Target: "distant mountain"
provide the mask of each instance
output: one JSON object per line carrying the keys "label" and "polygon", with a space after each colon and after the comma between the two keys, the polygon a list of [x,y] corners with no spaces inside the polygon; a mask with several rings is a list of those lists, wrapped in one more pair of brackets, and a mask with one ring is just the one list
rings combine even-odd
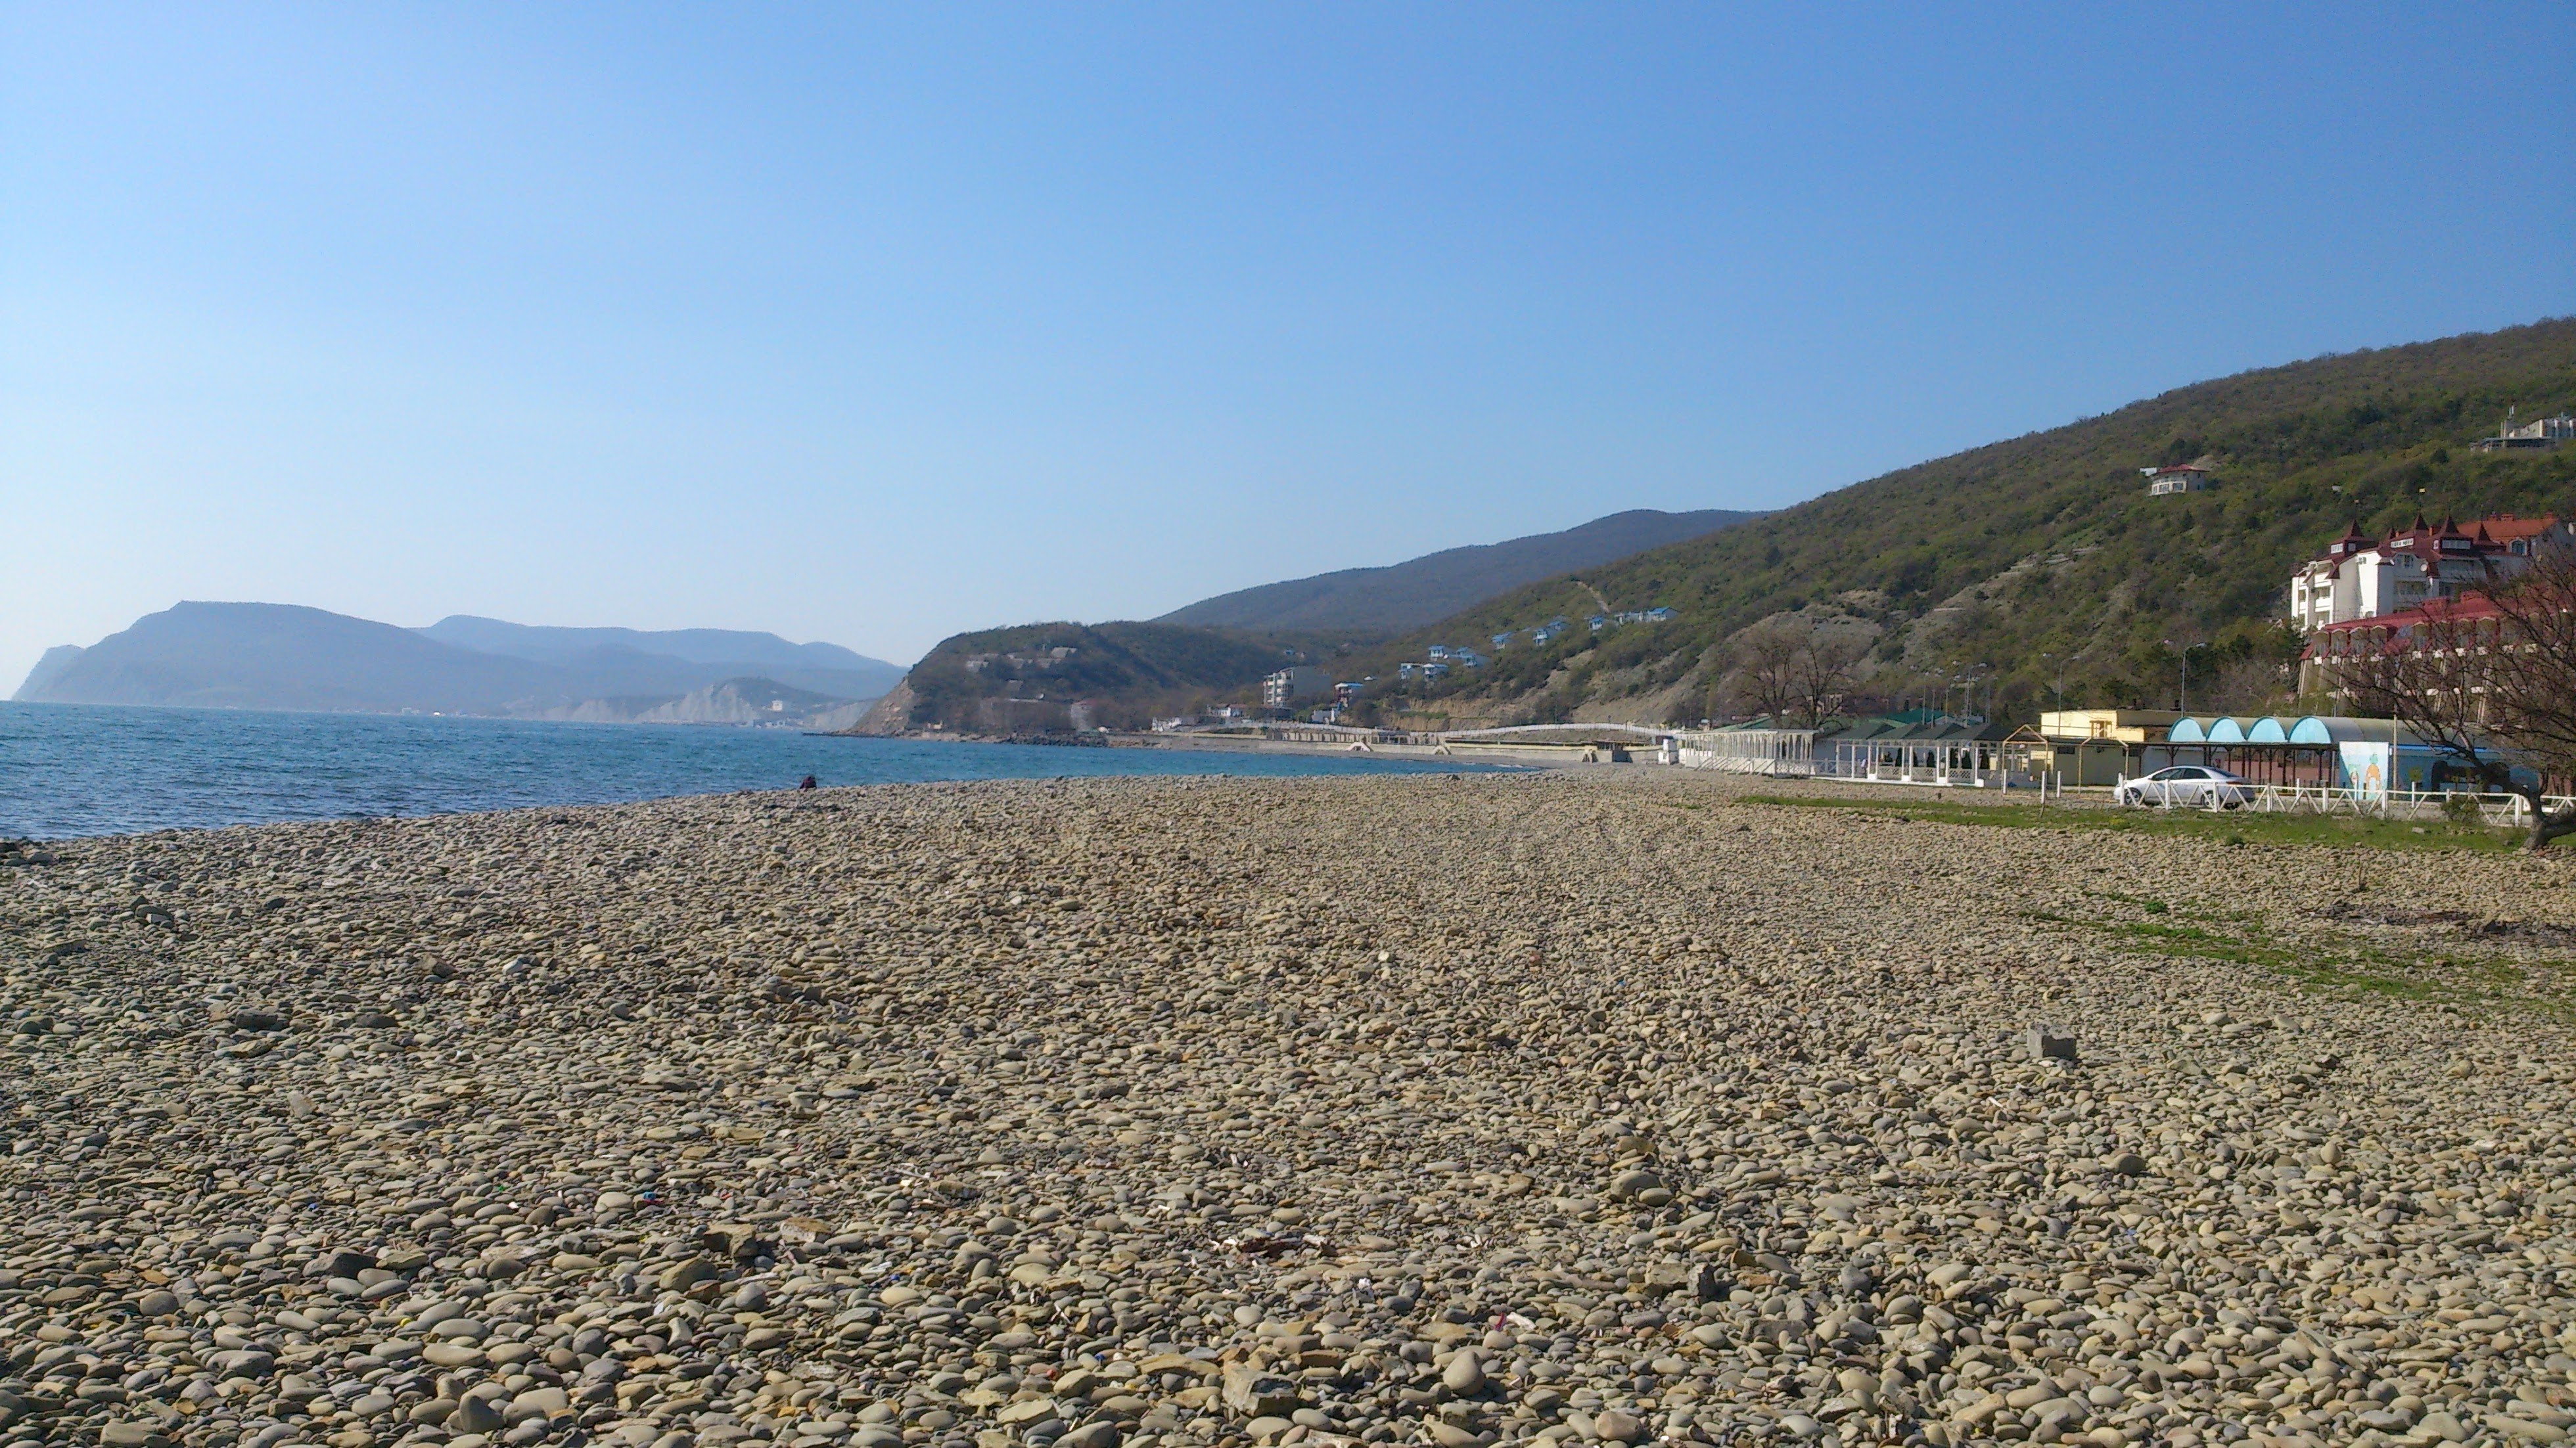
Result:
{"label": "distant mountain", "polygon": [[768,678],[731,678],[673,699],[609,699],[588,701],[559,716],[573,721],[751,725],[788,724],[823,730],[845,730],[864,716],[873,701],[848,701],[797,689]]}
{"label": "distant mountain", "polygon": [[55,679],[72,667],[85,652],[79,645],[62,645],[50,648],[42,655],[21,686],[20,697],[29,697],[50,687]]}
{"label": "distant mountain", "polygon": [[16,696],[20,701],[149,704],[320,711],[514,713],[570,702],[561,671],[524,661],[453,648],[394,626],[288,604],[184,602],[90,646],[40,679],[33,674]]}
{"label": "distant mountain", "polygon": [[1443,619],[1521,584],[1613,562],[1646,549],[1699,537],[1761,515],[1712,510],[1679,514],[1636,509],[1561,532],[1451,549],[1391,566],[1347,570],[1225,594],[1145,622],[1031,624],[955,635],[933,648],[857,726],[857,732],[1043,733],[1096,725],[1137,728],[1157,714],[1190,713],[1215,704],[1257,701],[1264,676],[1297,663],[1336,671],[1391,634]]}
{"label": "distant mountain", "polygon": [[[67,646],[49,650],[14,697],[21,701],[355,712],[413,712],[610,721],[805,722],[828,715],[845,725],[848,705],[877,697],[899,672],[892,667],[827,645],[794,646],[771,635],[688,631],[674,636],[598,630],[621,638],[552,640],[544,636],[594,631],[526,629],[490,620],[448,620],[430,630],[407,629],[303,606],[186,601],[85,649]],[[731,657],[708,662],[632,647],[625,639],[654,642],[671,636],[698,652],[766,652],[773,658],[816,660],[816,667],[772,669]],[[554,658],[487,651],[432,637],[433,630],[472,634],[478,625],[484,637],[519,643],[531,652],[560,644]]]}
{"label": "distant mountain", "polygon": [[706,629],[643,631],[618,627],[561,627],[525,625],[467,615],[452,615],[416,632],[439,642],[479,652],[569,667],[610,669],[636,667],[635,659],[676,660],[723,669],[731,676],[756,677],[843,699],[871,699],[882,695],[903,677],[904,668],[830,643],[792,643],[772,633]]}
{"label": "distant mountain", "polygon": [[1260,636],[1156,621],[1034,624],[955,635],[935,646],[859,725],[857,732],[890,734],[915,730],[991,734],[1042,733],[1100,725],[1138,728],[1156,713],[1183,712],[1257,691],[1263,676],[1292,664],[1325,661],[1352,648],[1320,636]]}
{"label": "distant mountain", "polygon": [[1245,589],[1197,602],[1162,616],[1158,622],[1232,628],[1342,630],[1396,633],[1441,621],[1516,587],[1706,535],[1762,515],[1718,509],[1676,513],[1640,509],[1606,516],[1564,531],[1444,550],[1394,565],[1349,569]]}

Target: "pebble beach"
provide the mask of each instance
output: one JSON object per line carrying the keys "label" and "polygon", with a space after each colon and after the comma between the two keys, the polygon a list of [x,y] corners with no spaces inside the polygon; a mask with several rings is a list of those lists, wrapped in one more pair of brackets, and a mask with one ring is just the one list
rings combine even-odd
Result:
{"label": "pebble beach", "polygon": [[1891,792],[1848,810],[1759,801],[1751,783],[1640,767],[1531,775],[997,782],[714,796],[609,807],[252,827],[1,846],[0,1448],[40,1444],[1224,1448],[1261,1444],[2029,1443],[2554,1443],[2576,1431],[2576,1148],[2566,990],[2576,971],[2576,865],[2545,856],[2295,846],[1912,819]]}

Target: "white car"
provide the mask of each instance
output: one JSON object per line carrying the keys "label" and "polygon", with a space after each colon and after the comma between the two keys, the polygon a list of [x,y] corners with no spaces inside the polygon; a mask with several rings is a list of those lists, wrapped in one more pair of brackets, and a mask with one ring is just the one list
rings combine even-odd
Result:
{"label": "white car", "polygon": [[2242,778],[2223,770],[2202,766],[2173,766],[2121,785],[2115,793],[2116,803],[2130,807],[2148,806],[2233,809],[2252,802],[2255,789]]}

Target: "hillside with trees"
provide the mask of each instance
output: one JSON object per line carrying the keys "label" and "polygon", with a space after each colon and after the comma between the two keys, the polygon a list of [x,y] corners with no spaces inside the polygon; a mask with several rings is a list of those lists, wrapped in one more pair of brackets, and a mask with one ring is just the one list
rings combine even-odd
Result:
{"label": "hillside with trees", "polygon": [[[2253,707],[2280,700],[2297,643],[2279,621],[2289,573],[2354,523],[2377,533],[2426,517],[2576,512],[2576,445],[2531,454],[2474,450],[2513,410],[2522,420],[2576,409],[2576,319],[2320,358],[2189,386],[2095,417],[1899,470],[1709,536],[1514,590],[1357,659],[1373,676],[1372,717],[1458,724],[1598,719],[1685,720],[1763,712],[1747,704],[1788,704],[1786,710],[1968,701],[2022,716],[2050,706],[2172,705],[2187,655],[2196,707]],[[1473,646],[1490,661],[1434,680],[1396,681],[1397,665],[1437,644]],[[2207,491],[2151,497],[2140,469],[2195,462],[2211,470]],[[1587,627],[1589,617],[1670,608],[1669,620]],[[1561,618],[1569,624],[1541,643],[1529,631]]]}
{"label": "hillside with trees", "polygon": [[1601,517],[1567,530],[1445,550],[1387,566],[1349,569],[1252,587],[1198,602],[1163,616],[1159,621],[1221,628],[1347,630],[1389,635],[1443,620],[1511,588],[1702,536],[1760,515],[1716,509],[1676,513],[1637,509]]}
{"label": "hillside with trees", "polygon": [[1057,621],[954,635],[935,646],[853,731],[877,735],[917,731],[994,735],[1052,733],[1094,724],[1122,728],[1142,727],[1157,713],[1188,713],[1220,703],[1258,699],[1262,677],[1294,664],[1349,658],[1361,645],[1329,635],[1255,634],[1158,622],[1111,622],[1092,625]]}

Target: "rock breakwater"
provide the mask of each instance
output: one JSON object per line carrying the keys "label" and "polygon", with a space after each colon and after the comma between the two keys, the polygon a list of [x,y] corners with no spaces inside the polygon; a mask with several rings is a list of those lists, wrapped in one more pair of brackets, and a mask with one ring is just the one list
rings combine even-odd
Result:
{"label": "rock breakwater", "polygon": [[1221,1448],[1251,1443],[2042,1442],[2093,1443],[2560,1441],[2571,1429],[2570,1073],[2557,1004],[2576,875],[2546,859],[2376,855],[1934,823],[1742,802],[1730,781],[1639,776],[1178,779],[923,786],[62,842],[0,858],[7,1073],[0,1080],[0,1443],[778,1445]]}

